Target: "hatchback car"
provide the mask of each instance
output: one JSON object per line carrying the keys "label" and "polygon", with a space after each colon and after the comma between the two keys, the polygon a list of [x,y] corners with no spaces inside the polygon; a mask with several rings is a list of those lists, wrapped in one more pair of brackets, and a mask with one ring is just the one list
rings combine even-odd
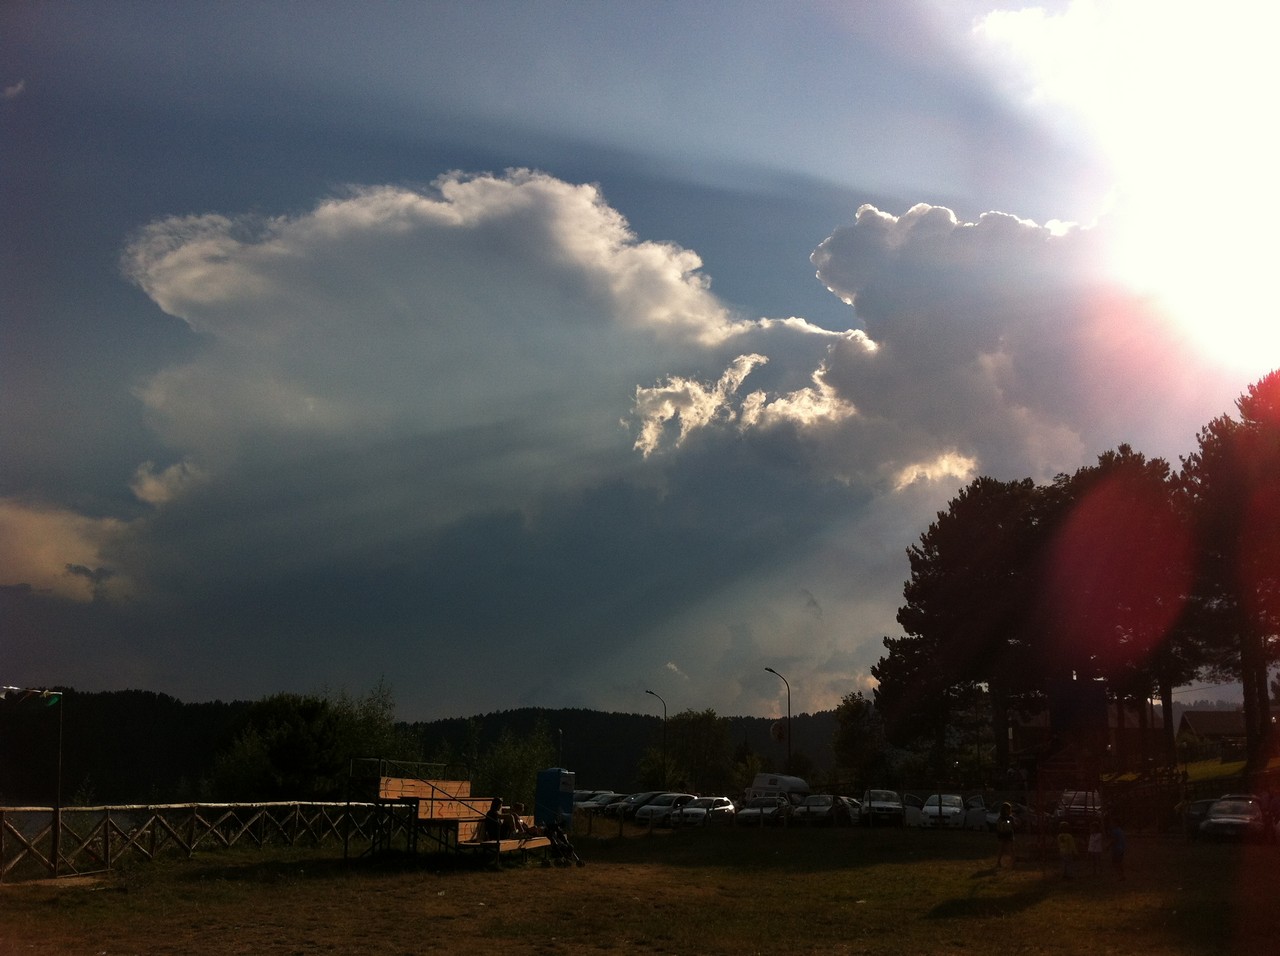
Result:
{"label": "hatchback car", "polygon": [[962,829],[965,822],[965,808],[963,798],[955,794],[931,794],[924,802],[921,809],[921,827],[940,827],[946,829]]}

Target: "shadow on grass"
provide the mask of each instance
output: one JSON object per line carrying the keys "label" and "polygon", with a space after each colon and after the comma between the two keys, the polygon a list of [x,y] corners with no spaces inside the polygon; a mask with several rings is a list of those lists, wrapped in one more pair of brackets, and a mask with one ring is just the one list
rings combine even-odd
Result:
{"label": "shadow on grass", "polygon": [[628,863],[660,862],[665,865],[690,867],[721,866],[732,868],[762,866],[799,873],[844,871],[890,863],[907,863],[931,860],[990,861],[995,849],[990,835],[978,832],[949,833],[910,829],[726,827],[714,830],[631,832],[619,837],[576,837],[577,850],[589,861]]}
{"label": "shadow on grass", "polygon": [[943,901],[924,914],[924,919],[996,918],[1010,916],[1032,908],[1042,903],[1050,891],[1048,885],[1041,880],[1034,884],[1021,886],[1014,891],[1001,895],[979,895],[977,889],[969,896]]}
{"label": "shadow on grass", "polygon": [[[319,850],[313,855],[289,853],[283,856],[256,851],[254,855],[239,854],[171,863],[170,878],[179,881],[193,883],[222,881],[270,885],[306,881],[321,881],[363,876],[396,875],[411,873],[473,872],[514,868],[539,863],[531,856],[522,860],[518,854],[506,854],[498,861],[491,854],[471,853],[413,853],[397,850],[345,859]],[[133,871],[144,878],[151,868],[147,867]]]}

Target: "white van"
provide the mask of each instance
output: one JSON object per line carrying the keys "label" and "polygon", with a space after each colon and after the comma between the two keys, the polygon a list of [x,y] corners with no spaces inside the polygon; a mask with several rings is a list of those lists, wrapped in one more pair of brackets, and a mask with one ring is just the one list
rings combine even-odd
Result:
{"label": "white van", "polygon": [[810,793],[809,786],[802,778],[774,773],[758,773],[745,793],[745,798],[748,802],[754,798],[784,796],[792,806],[801,804]]}

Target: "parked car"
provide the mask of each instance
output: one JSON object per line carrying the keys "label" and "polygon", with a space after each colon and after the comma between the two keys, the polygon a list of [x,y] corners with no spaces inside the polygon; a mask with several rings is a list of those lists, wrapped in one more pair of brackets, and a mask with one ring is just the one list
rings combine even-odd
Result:
{"label": "parked car", "polygon": [[736,822],[740,825],[748,826],[779,825],[788,821],[792,811],[792,804],[783,796],[766,796],[748,799],[736,813]]}
{"label": "parked car", "polygon": [[669,817],[669,824],[674,827],[697,827],[722,824],[733,824],[735,817],[736,809],[732,800],[724,796],[704,796],[695,799],[672,811]]}
{"label": "parked car", "polygon": [[614,791],[604,790],[579,790],[574,792],[573,801],[573,808],[575,812],[583,808],[600,796],[609,795]]}
{"label": "parked car", "polygon": [[575,806],[575,812],[581,812],[591,815],[597,815],[603,813],[609,806],[626,799],[627,795],[619,793],[604,793]]}
{"label": "parked car", "polygon": [[957,794],[932,794],[924,800],[921,810],[921,827],[940,827],[946,829],[962,829],[965,821],[965,808],[963,798]]}
{"label": "parked car", "polygon": [[609,816],[619,816],[625,819],[632,819],[637,809],[649,801],[661,795],[666,791],[656,790],[633,793],[627,796],[622,800],[607,806],[604,813]]}
{"label": "parked car", "polygon": [[1088,829],[1094,821],[1101,822],[1104,817],[1102,798],[1097,790],[1063,790],[1055,814],[1056,821],[1060,824],[1064,822],[1072,829]]}
{"label": "parked car", "polygon": [[1176,809],[1184,835],[1188,838],[1194,840],[1200,836],[1199,826],[1205,820],[1209,809],[1216,800],[1211,798],[1205,798],[1180,803]]}
{"label": "parked car", "polygon": [[852,825],[858,822],[860,804],[847,797],[828,794],[812,794],[804,799],[802,803],[793,809],[792,816],[793,822],[816,825]]}
{"label": "parked car", "polygon": [[968,798],[965,802],[965,810],[963,828],[969,830],[981,830],[986,829],[986,825],[988,811],[982,796],[975,795]]}
{"label": "parked car", "polygon": [[1267,838],[1267,820],[1260,802],[1246,797],[1233,797],[1214,801],[1208,809],[1205,818],[1199,825],[1199,835],[1209,839],[1232,840],[1261,842]]}
{"label": "parked car", "polygon": [[904,822],[904,805],[901,797],[896,791],[877,789],[868,789],[864,793],[861,803],[860,819],[864,826],[902,826]]}
{"label": "parked car", "polygon": [[903,810],[903,825],[907,827],[921,827],[925,825],[923,813],[923,800],[914,794],[902,794]]}
{"label": "parked car", "polygon": [[669,792],[660,794],[636,809],[633,820],[638,824],[647,825],[664,825],[672,811],[679,808],[697,798],[694,794],[675,792]]}

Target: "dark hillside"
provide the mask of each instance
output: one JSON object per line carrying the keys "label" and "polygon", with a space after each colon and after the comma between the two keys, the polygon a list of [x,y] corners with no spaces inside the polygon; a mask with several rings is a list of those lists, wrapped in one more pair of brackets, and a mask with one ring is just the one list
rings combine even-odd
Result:
{"label": "dark hillside", "polygon": [[[662,721],[659,716],[570,709],[525,708],[488,714],[411,724],[408,728],[418,736],[427,759],[468,762],[472,748],[477,745],[481,751],[494,743],[505,728],[518,735],[533,733],[539,724],[548,730],[564,767],[575,772],[580,788],[624,791],[637,789],[636,770],[646,749],[661,747]],[[819,779],[823,779],[834,764],[831,742],[835,727],[835,712],[793,715],[793,755],[807,755]],[[749,752],[759,755],[766,769],[780,770],[786,761],[786,743],[774,740],[770,731],[778,721],[774,718],[735,717],[730,720],[730,744],[736,751],[744,745]]]}
{"label": "dark hillside", "polygon": [[[0,805],[52,805],[56,798],[61,720],[61,793],[63,805],[159,803],[209,799],[208,784],[216,757],[228,748],[252,705],[248,701],[185,703],[165,694],[139,690],[79,693],[69,689],[58,704],[15,695],[0,701]],[[473,764],[475,753],[484,753],[506,729],[517,737],[545,727],[559,762],[576,772],[580,787],[623,791],[637,789],[637,770],[645,750],[662,746],[661,716],[571,709],[524,708],[476,716],[405,725],[420,739],[424,759]],[[835,725],[834,712],[793,716],[794,755],[811,766],[810,783],[822,786],[833,763],[831,743]],[[782,771],[786,761],[786,742],[771,735],[778,718],[728,717],[730,745],[736,758],[744,752],[756,755],[765,769]]]}

